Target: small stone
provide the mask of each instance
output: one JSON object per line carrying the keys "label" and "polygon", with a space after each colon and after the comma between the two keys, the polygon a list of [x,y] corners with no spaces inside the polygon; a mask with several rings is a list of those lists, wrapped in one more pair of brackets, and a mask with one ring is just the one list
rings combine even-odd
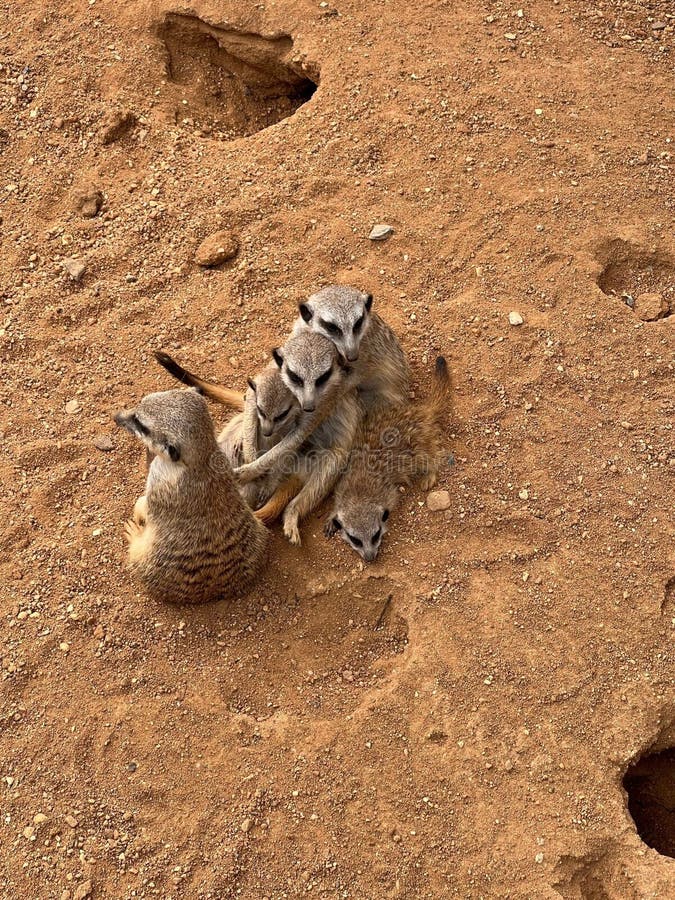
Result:
{"label": "small stone", "polygon": [[635,311],[639,318],[645,321],[654,321],[667,316],[670,310],[668,302],[661,293],[654,292],[639,294],[635,301]]}
{"label": "small stone", "polygon": [[245,818],[242,823],[240,827],[242,832],[248,833],[252,826],[252,822],[250,818]]}
{"label": "small stone", "polygon": [[388,239],[394,232],[394,228],[392,226],[383,223],[374,225],[369,235],[369,239],[372,241],[383,241]]}
{"label": "small stone", "polygon": [[53,120],[53,126],[55,130],[59,130],[63,127],[64,123],[64,119],[62,117],[58,116]]}
{"label": "small stone", "polygon": [[66,258],[62,261],[62,265],[65,272],[73,282],[80,282],[86,271],[86,265],[81,260],[70,258]]}
{"label": "small stone", "polygon": [[99,435],[95,437],[93,442],[95,447],[99,450],[103,452],[109,452],[114,450],[114,445],[111,439],[108,435]]}
{"label": "small stone", "polygon": [[100,210],[103,203],[103,195],[100,190],[91,185],[81,186],[74,194],[73,199],[74,209],[81,215],[86,218],[92,218],[96,216]]}
{"label": "small stone", "polygon": [[535,111],[535,115],[539,116],[543,115],[543,109],[539,108],[535,108],[534,113]]}
{"label": "small stone", "polygon": [[351,670],[344,670],[342,673],[342,679],[348,682],[353,682],[354,678],[353,674]]}
{"label": "small stone", "polygon": [[544,858],[544,854],[540,852],[535,855],[535,861],[537,864],[541,864],[543,862]]}
{"label": "small stone", "polygon": [[65,405],[65,409],[66,413],[71,415],[76,413],[80,410],[80,406],[77,400],[74,399],[69,401]]}
{"label": "small stone", "polygon": [[78,820],[74,816],[70,815],[66,815],[63,820],[72,828],[76,828],[78,824]]}
{"label": "small stone", "polygon": [[48,821],[48,817],[42,813],[37,813],[33,818],[33,823],[38,826]]}
{"label": "small stone", "polygon": [[627,420],[623,420],[620,424],[625,430],[632,430],[633,428],[634,427],[632,423]]}
{"label": "small stone", "polygon": [[527,489],[521,489],[523,490],[519,491],[519,495],[518,495],[521,500],[528,500],[529,498],[529,493]]}
{"label": "small stone", "polygon": [[109,145],[117,141],[123,137],[133,128],[137,121],[136,115],[130,111],[126,110],[116,110],[108,115],[105,120],[101,138],[103,145]]}
{"label": "small stone", "polygon": [[73,896],[73,900],[84,900],[91,896],[92,888],[92,884],[91,880],[87,880],[78,886],[75,890]]}
{"label": "small stone", "polygon": [[63,653],[68,653],[70,649],[70,645],[66,642],[62,642],[59,644],[59,648]]}
{"label": "small stone", "polygon": [[28,840],[29,840],[33,837],[35,832],[35,828],[32,826],[27,826],[27,827],[23,829],[23,836]]}
{"label": "small stone", "polygon": [[451,504],[451,500],[449,492],[446,490],[440,490],[427,493],[426,502],[427,506],[430,511],[441,511],[449,509]]}
{"label": "small stone", "polygon": [[522,324],[524,320],[519,312],[514,310],[514,311],[509,312],[508,317],[509,323],[513,326],[518,326]]}
{"label": "small stone", "polygon": [[654,31],[660,31],[665,29],[667,24],[661,21],[657,21],[657,22],[652,23],[651,28]]}
{"label": "small stone", "polygon": [[513,33],[505,33],[505,38],[510,41],[515,41],[517,38],[517,34]]}
{"label": "small stone", "polygon": [[197,264],[203,267],[211,267],[216,266],[235,256],[238,251],[239,247],[237,239],[231,232],[224,230],[220,230],[210,235],[200,244],[195,253],[195,260]]}

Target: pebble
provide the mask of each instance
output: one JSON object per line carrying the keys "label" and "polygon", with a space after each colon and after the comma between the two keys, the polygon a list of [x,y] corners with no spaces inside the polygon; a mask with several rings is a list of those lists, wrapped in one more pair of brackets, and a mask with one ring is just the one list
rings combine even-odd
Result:
{"label": "pebble", "polygon": [[527,489],[522,489],[519,493],[519,498],[522,500],[528,500],[529,498],[529,493]]}
{"label": "pebble", "polygon": [[103,203],[103,193],[98,189],[91,185],[87,185],[79,189],[75,194],[73,200],[75,210],[81,215],[86,218],[92,218],[96,216],[100,210]]}
{"label": "pebble", "polygon": [[512,310],[514,311],[509,312],[508,317],[509,323],[513,326],[518,326],[523,324],[523,318],[518,311]]}
{"label": "pebble", "polygon": [[33,824],[38,825],[43,824],[48,821],[48,817],[42,813],[37,813],[33,818]]}
{"label": "pebble", "polygon": [[114,450],[114,445],[111,439],[108,435],[99,435],[95,437],[93,442],[95,447],[99,450],[103,452],[109,452]]}
{"label": "pebble", "polygon": [[644,321],[654,321],[663,317],[669,313],[669,304],[661,294],[656,292],[651,292],[638,295],[635,301],[635,311],[640,319]]}
{"label": "pebble", "polygon": [[116,110],[106,118],[102,135],[102,141],[103,145],[110,145],[125,136],[133,127],[137,121],[136,115],[130,111],[126,110]]}
{"label": "pebble", "polygon": [[92,884],[91,880],[87,880],[78,886],[75,890],[73,894],[73,900],[86,900],[86,898],[90,897],[92,892]]}
{"label": "pebble", "polygon": [[389,238],[394,233],[394,229],[392,226],[383,223],[374,225],[369,235],[369,239],[372,241],[383,241]]}
{"label": "pebble", "polygon": [[449,492],[446,490],[440,490],[427,493],[426,503],[429,510],[434,511],[441,511],[449,509],[451,504],[451,500]]}
{"label": "pebble", "polygon": [[74,816],[70,815],[66,815],[63,820],[72,828],[76,828],[78,824],[78,820]]}
{"label": "pebble", "polygon": [[30,840],[34,835],[35,831],[34,827],[30,826],[28,826],[23,829],[23,836],[28,840]]}
{"label": "pebble", "polygon": [[195,253],[195,262],[199,265],[205,267],[211,267],[216,266],[235,256],[238,251],[239,247],[237,239],[231,232],[224,230],[220,230],[210,235],[200,244]]}
{"label": "pebble", "polygon": [[248,833],[251,828],[252,824],[252,823],[250,818],[245,818],[242,823],[240,827],[242,832],[247,833]]}
{"label": "pebble", "polygon": [[68,401],[65,405],[65,410],[67,414],[74,414],[80,410],[80,406],[77,400],[73,399]]}
{"label": "pebble", "polygon": [[86,265],[81,260],[70,258],[65,258],[62,263],[63,268],[67,275],[75,282],[80,282],[86,271]]}

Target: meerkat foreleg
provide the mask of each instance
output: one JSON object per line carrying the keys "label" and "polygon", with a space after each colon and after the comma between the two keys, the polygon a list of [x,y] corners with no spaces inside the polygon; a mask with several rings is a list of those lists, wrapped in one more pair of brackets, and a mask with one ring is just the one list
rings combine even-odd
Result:
{"label": "meerkat foreleg", "polygon": [[301,543],[299,528],[299,522],[313,511],[332,490],[344,468],[348,455],[348,451],[334,450],[322,452],[317,458],[308,462],[312,467],[311,473],[299,494],[290,502],[285,511],[283,521],[284,533],[290,542],[297,545]]}

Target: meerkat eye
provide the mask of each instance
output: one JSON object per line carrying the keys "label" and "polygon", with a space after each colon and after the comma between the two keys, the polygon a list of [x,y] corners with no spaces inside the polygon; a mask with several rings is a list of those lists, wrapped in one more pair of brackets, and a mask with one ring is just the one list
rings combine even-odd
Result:
{"label": "meerkat eye", "polygon": [[332,367],[329,369],[316,379],[315,383],[316,387],[319,387],[326,383],[330,377],[332,372]]}
{"label": "meerkat eye", "polygon": [[389,516],[389,510],[387,509],[385,509],[382,514],[382,521],[385,522],[386,522]]}
{"label": "meerkat eye", "polygon": [[302,386],[304,382],[302,378],[294,372],[288,368],[287,368],[286,372],[291,382],[299,386]]}
{"label": "meerkat eye", "polygon": [[334,528],[338,531],[342,529],[342,525],[338,518],[334,517],[332,521],[332,524]]}
{"label": "meerkat eye", "polygon": [[169,444],[166,446],[166,450],[170,458],[173,462],[178,462],[180,458],[180,451],[175,445]]}
{"label": "meerkat eye", "polygon": [[256,406],[256,408],[260,419],[266,419],[267,417],[265,413],[259,405]]}
{"label": "meerkat eye", "polygon": [[290,405],[287,409],[278,415],[274,417],[274,421],[276,422],[280,422],[282,420],[287,416],[291,409]]}
{"label": "meerkat eye", "polygon": [[378,529],[375,533],[372,538],[372,544],[376,543],[379,539],[381,535],[381,528],[378,528]]}
{"label": "meerkat eye", "polygon": [[139,433],[145,436],[149,435],[149,429],[138,419],[137,415],[133,414],[131,418],[133,423],[137,429]]}
{"label": "meerkat eye", "polygon": [[347,532],[347,536],[349,539],[354,545],[355,546],[360,548],[363,547],[363,541],[359,538],[348,533]]}
{"label": "meerkat eye", "polygon": [[320,320],[320,324],[326,331],[335,336],[342,336],[342,331],[340,327],[333,323],[325,320]]}
{"label": "meerkat eye", "polygon": [[363,325],[364,321],[364,315],[361,315],[361,316],[356,322],[353,327],[353,332],[356,333],[360,330]]}

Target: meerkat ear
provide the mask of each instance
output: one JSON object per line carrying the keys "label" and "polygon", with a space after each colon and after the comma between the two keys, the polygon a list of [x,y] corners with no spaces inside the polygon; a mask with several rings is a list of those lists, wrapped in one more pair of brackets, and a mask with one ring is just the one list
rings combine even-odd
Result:
{"label": "meerkat ear", "polygon": [[181,456],[179,448],[172,444],[166,444],[166,450],[171,460],[175,463],[179,461]]}
{"label": "meerkat ear", "polygon": [[272,350],[272,356],[275,362],[280,369],[283,364],[283,357],[279,347]]}
{"label": "meerkat ear", "polygon": [[307,303],[300,303],[298,308],[302,318],[306,323],[310,322],[313,316],[313,312]]}
{"label": "meerkat ear", "polygon": [[247,380],[248,385],[255,394],[257,391],[257,386],[254,380],[253,379],[249,377]]}
{"label": "meerkat ear", "polygon": [[372,305],[373,300],[373,296],[371,293],[367,293],[366,296],[365,304],[365,308],[367,312],[370,312]]}

